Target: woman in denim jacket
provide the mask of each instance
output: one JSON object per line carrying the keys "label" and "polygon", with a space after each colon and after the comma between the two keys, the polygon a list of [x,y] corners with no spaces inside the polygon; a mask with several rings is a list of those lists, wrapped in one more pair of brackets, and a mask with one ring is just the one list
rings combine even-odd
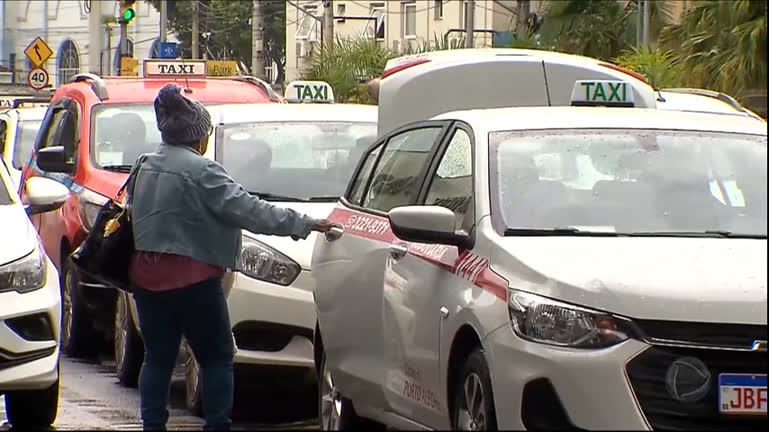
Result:
{"label": "woman in denim jacket", "polygon": [[327,232],[333,225],[325,220],[317,220],[289,209],[277,207],[250,194],[230,177],[220,164],[203,156],[213,129],[209,113],[200,103],[182,96],[180,86],[168,84],[159,91],[154,103],[157,122],[163,140],[157,151],[143,156],[133,169],[138,170],[129,192],[136,250],[128,273],[135,286],[134,296],[145,347],[145,357],[140,376],[141,417],[145,429],[164,430],[168,419],[167,403],[170,383],[182,335],[186,338],[201,368],[205,429],[225,430],[230,428],[233,397],[233,342],[228,310],[221,282],[225,269],[235,268],[243,229],[259,234],[275,235],[303,239],[312,231]]}

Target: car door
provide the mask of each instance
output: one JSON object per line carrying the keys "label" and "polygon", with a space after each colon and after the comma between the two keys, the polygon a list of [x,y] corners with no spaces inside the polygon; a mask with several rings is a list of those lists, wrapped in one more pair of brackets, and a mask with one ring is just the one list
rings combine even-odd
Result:
{"label": "car door", "polygon": [[[383,330],[385,334],[385,351],[389,357],[387,397],[398,414],[434,428],[445,429],[450,427],[448,413],[440,373],[440,328],[442,319],[449,315],[443,306],[444,292],[457,281],[451,270],[459,255],[457,247],[445,245],[409,243],[396,239],[387,258],[383,299]],[[473,224],[472,140],[468,127],[461,125],[452,128],[436,153],[421,191],[418,203],[443,206],[453,211],[457,217],[456,230],[469,233]]]}
{"label": "car door", "polygon": [[316,282],[315,295],[319,323],[328,366],[338,387],[345,396],[355,401],[357,409],[365,409],[362,404],[380,409],[387,406],[382,387],[385,378],[386,352],[383,348],[382,313],[382,293],[386,265],[393,237],[386,214],[392,207],[415,203],[429,162],[448,123],[433,121],[408,125],[377,141],[364,155],[346,194],[336,206],[329,218],[344,226],[344,234],[337,238],[330,236],[319,236],[313,255],[312,270]]}

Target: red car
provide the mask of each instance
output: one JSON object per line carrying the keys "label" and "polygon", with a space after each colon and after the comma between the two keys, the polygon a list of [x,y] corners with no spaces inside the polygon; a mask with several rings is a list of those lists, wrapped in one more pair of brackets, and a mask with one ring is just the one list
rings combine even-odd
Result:
{"label": "red car", "polygon": [[168,82],[175,82],[183,88],[186,96],[208,105],[240,103],[284,103],[265,81],[244,76],[222,78],[205,76],[205,62],[170,60],[145,60],[143,77],[101,77],[83,73],[56,90],[35,141],[33,158],[23,171],[23,179],[38,175],[54,178],[71,188],[70,198],[59,210],[32,217],[32,221],[38,230],[46,251],[59,270],[62,290],[62,350],[72,356],[87,355],[102,347],[102,342],[111,341],[115,314],[116,290],[95,282],[79,272],[67,257],[85,238],[99,210],[109,197],[113,197],[124,182],[132,165],[140,154],[154,151],[161,140],[154,113],[153,102],[158,90]]}

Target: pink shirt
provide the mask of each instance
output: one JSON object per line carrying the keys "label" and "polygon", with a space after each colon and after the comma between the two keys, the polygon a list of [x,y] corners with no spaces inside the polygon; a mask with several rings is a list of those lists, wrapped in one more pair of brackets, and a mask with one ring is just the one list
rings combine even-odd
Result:
{"label": "pink shirt", "polygon": [[137,251],[133,254],[129,269],[129,277],[133,283],[144,289],[151,291],[166,291],[184,287],[198,283],[210,278],[224,275],[224,269],[182,255]]}

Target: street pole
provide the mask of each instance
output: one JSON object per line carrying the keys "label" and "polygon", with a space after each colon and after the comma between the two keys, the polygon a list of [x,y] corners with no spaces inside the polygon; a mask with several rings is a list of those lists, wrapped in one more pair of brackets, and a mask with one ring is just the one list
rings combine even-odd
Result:
{"label": "street pole", "polygon": [[474,48],[474,38],[475,16],[475,0],[468,0],[467,4],[466,29],[465,27],[466,35],[466,48]]}
{"label": "street pole", "polygon": [[262,10],[262,0],[253,0],[252,29],[252,72],[255,77],[260,78],[264,78],[265,70],[265,65],[263,53],[263,38],[264,18]]}
{"label": "street pole", "polygon": [[127,54],[127,23],[121,19],[120,26],[120,39],[119,52],[120,54],[118,58],[118,76],[122,76],[122,60],[123,56]]}
{"label": "street pole", "polygon": [[324,45],[328,44],[332,44],[334,39],[334,29],[333,6],[333,0],[325,0],[324,3],[324,16],[322,38],[322,42]]}
{"label": "street pole", "polygon": [[528,18],[530,14],[530,0],[517,0],[517,13],[516,34],[518,39],[523,38],[524,31],[528,37],[528,30],[527,26],[528,22]]}
{"label": "street pole", "polygon": [[192,25],[191,36],[192,58],[195,59],[199,59],[199,4],[198,0],[193,0],[193,8]]}
{"label": "street pole", "polygon": [[167,9],[168,5],[167,4],[167,0],[160,0],[160,42],[167,42]]}
{"label": "street pole", "polygon": [[637,12],[636,45],[639,49],[642,43],[643,20],[642,16],[643,0],[637,0]]}
{"label": "street pole", "polygon": [[88,58],[89,72],[94,74],[101,75],[101,48],[103,45],[102,41],[103,35],[100,30],[102,22],[101,2],[93,1],[88,13],[89,27],[89,39]]}
{"label": "street pole", "polygon": [[644,21],[643,28],[643,38],[644,46],[648,48],[649,46],[649,30],[650,18],[649,5],[648,0],[643,0],[644,6],[644,10],[643,17]]}

